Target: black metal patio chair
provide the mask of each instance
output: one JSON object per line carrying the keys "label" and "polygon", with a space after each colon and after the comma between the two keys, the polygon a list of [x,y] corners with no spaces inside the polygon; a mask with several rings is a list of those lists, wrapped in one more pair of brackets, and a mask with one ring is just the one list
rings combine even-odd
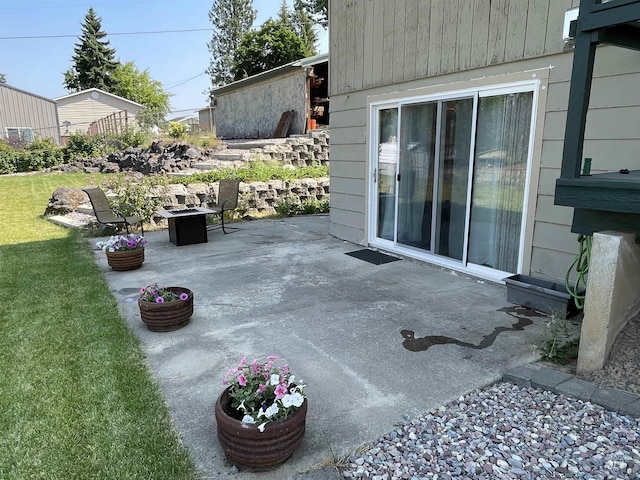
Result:
{"label": "black metal patio chair", "polygon": [[221,225],[212,226],[208,227],[208,230],[213,230],[221,228],[225,234],[239,230],[241,228],[225,226],[224,217],[225,212],[235,210],[238,206],[240,179],[222,179],[219,183],[218,203],[212,208],[215,212],[214,215],[220,216],[221,221]]}
{"label": "black metal patio chair", "polygon": [[107,196],[103,190],[99,188],[83,188],[89,197],[96,219],[100,224],[107,225],[124,226],[129,235],[129,227],[140,223],[143,236],[144,232],[143,224],[144,220],[142,216],[127,216],[111,207],[108,202]]}

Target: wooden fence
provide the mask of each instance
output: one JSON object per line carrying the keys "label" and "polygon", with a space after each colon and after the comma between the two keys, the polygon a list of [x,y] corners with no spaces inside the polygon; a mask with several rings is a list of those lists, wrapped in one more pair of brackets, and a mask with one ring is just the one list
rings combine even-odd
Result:
{"label": "wooden fence", "polygon": [[123,111],[115,112],[108,116],[95,121],[90,124],[88,130],[88,135],[92,136],[102,134],[121,134],[128,125],[128,114],[127,110],[121,110]]}

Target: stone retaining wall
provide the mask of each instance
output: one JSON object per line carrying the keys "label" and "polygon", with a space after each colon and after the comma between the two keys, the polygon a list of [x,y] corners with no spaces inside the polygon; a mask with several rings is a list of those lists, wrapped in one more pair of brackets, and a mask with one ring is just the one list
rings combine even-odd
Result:
{"label": "stone retaining wall", "polygon": [[[329,184],[329,178],[316,179],[306,178],[291,181],[277,180],[262,182],[240,183],[240,192],[238,213],[242,216],[249,215],[253,217],[260,217],[276,213],[275,206],[286,199],[296,203],[301,203],[306,200],[329,200],[330,195]],[[163,205],[165,209],[182,209],[196,207],[213,207],[218,203],[218,182],[210,184],[194,183],[186,186],[181,184],[170,184],[164,194]],[[52,194],[45,211],[45,215],[62,215],[77,211],[80,207],[89,203],[89,198],[81,188],[60,187]],[[162,218],[153,219],[155,223],[162,223]]]}
{"label": "stone retaining wall", "polygon": [[[242,216],[247,215],[258,217],[275,214],[275,206],[286,199],[298,203],[308,200],[330,200],[329,178],[316,179],[306,178],[291,181],[279,180],[272,180],[268,182],[262,182],[240,183],[239,212]],[[217,204],[219,183],[206,184],[202,183],[194,183],[188,185],[174,184],[168,185],[168,190],[165,194],[164,209],[179,209],[197,207],[211,208]]]}

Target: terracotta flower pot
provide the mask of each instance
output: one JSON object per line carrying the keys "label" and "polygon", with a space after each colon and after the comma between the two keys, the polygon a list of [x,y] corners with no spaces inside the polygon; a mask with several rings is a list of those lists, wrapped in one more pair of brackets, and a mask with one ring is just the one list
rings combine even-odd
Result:
{"label": "terracotta flower pot", "polygon": [[305,399],[301,407],[286,419],[267,423],[263,432],[259,431],[256,424],[245,424],[227,413],[231,407],[231,400],[229,396],[229,387],[220,394],[215,405],[215,415],[217,426],[218,440],[229,460],[248,467],[261,468],[273,467],[281,464],[289,458],[302,442],[306,427],[307,399]]}
{"label": "terracotta flower pot", "polygon": [[110,252],[106,251],[107,260],[110,267],[116,271],[124,271],[136,269],[141,267],[144,261],[144,247],[128,250]]}
{"label": "terracotta flower pot", "polygon": [[194,296],[192,291],[186,288],[180,287],[166,287],[177,294],[186,293],[188,296],[187,300],[177,300],[163,303],[149,302],[138,299],[141,318],[149,330],[154,331],[172,331],[184,327],[188,322],[193,313],[193,304]]}

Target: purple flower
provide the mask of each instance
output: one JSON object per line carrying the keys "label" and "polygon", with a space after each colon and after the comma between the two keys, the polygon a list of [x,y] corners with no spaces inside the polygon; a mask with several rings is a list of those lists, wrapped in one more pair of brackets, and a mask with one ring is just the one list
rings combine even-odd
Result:
{"label": "purple flower", "polygon": [[240,386],[246,386],[247,382],[247,380],[243,373],[240,373],[237,378]]}
{"label": "purple flower", "polygon": [[164,298],[160,296],[156,297],[155,301],[157,302],[155,303],[164,303]]}
{"label": "purple flower", "polygon": [[188,294],[183,292],[183,293],[180,294],[180,300],[185,301],[188,299]]}

